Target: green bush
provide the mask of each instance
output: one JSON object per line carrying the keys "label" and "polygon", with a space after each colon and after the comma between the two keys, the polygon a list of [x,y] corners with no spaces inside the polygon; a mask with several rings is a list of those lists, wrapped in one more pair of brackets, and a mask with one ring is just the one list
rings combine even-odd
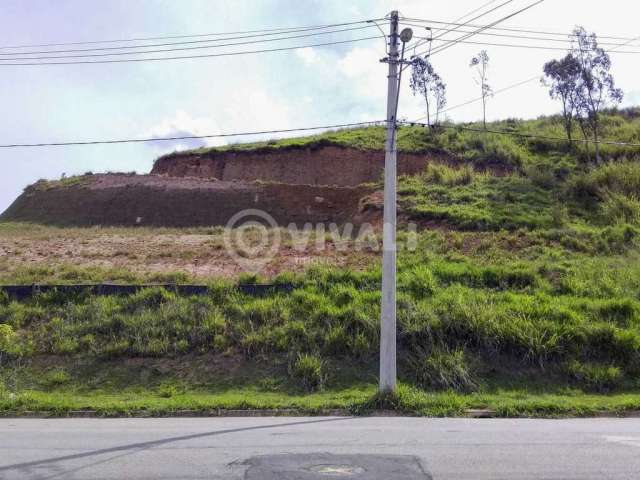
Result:
{"label": "green bush", "polygon": [[48,387],[55,387],[63,385],[68,383],[71,381],[71,377],[68,372],[61,368],[55,368],[48,371],[44,374],[42,381],[43,384]]}
{"label": "green bush", "polygon": [[464,141],[456,147],[466,158],[479,165],[498,164],[508,167],[518,167],[524,165],[528,160],[530,155],[524,147],[518,143],[514,138],[503,135],[493,134],[488,134],[477,132],[465,132],[463,135]]}
{"label": "green bush", "polygon": [[16,334],[11,326],[7,324],[0,324],[0,363],[4,357],[9,356],[9,357],[13,356],[18,355],[20,351],[20,347],[18,344],[18,339]]}
{"label": "green bush", "polygon": [[172,384],[173,383],[162,383],[158,388],[158,395],[162,398],[171,398],[181,394],[185,394],[185,390],[184,386]]}
{"label": "green bush", "polygon": [[424,265],[419,265],[409,270],[402,272],[399,277],[399,284],[415,298],[425,298],[433,295],[437,288],[437,281],[431,269]]}
{"label": "green bush", "polygon": [[602,215],[608,223],[627,223],[636,224],[640,223],[640,198],[638,197],[639,193],[631,195],[626,195],[613,192],[609,192],[603,195],[604,199],[601,205]]}
{"label": "green bush", "polygon": [[310,392],[320,390],[324,387],[326,381],[325,364],[321,358],[315,355],[307,354],[299,354],[290,367],[289,372],[290,376],[306,390]]}
{"label": "green bush", "polygon": [[570,186],[574,194],[579,198],[595,198],[603,201],[610,193],[633,197],[637,197],[640,193],[640,163],[633,161],[624,161],[620,162],[610,162],[572,179]]}
{"label": "green bush", "polygon": [[126,298],[126,301],[123,309],[130,314],[139,310],[157,307],[164,303],[170,302],[176,298],[175,294],[171,293],[164,289],[160,288],[147,288],[149,289],[144,289]]}
{"label": "green bush", "polygon": [[465,353],[462,349],[452,351],[437,348],[431,351],[427,354],[417,355],[411,360],[411,367],[415,376],[416,383],[422,388],[426,390],[452,390],[458,392],[471,392],[477,390],[478,384],[466,360]]}
{"label": "green bush", "polygon": [[442,164],[428,164],[426,169],[423,173],[421,177],[425,182],[439,185],[454,186],[468,185],[473,182],[475,173],[471,167],[467,165],[457,168],[452,167]]}
{"label": "green bush", "polygon": [[581,387],[587,390],[602,393],[608,393],[621,387],[623,379],[623,374],[621,369],[615,366],[590,363],[581,363],[577,361],[573,361],[567,365],[567,371],[571,379]]}

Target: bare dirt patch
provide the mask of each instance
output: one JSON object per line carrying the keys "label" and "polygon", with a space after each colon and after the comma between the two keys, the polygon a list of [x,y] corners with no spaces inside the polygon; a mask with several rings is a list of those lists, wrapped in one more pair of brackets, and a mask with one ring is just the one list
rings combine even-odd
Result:
{"label": "bare dirt patch", "polygon": [[[40,267],[49,268],[72,266],[76,268],[98,268],[107,271],[112,269],[125,270],[144,277],[159,273],[182,272],[193,279],[202,280],[214,277],[235,278],[245,271],[227,251],[224,245],[223,232],[214,230],[210,233],[188,231],[157,229],[91,228],[85,229],[73,228],[69,229],[27,226],[23,228],[17,226],[9,232],[0,228],[0,262],[3,266],[0,281],[7,283],[18,271]],[[322,264],[361,269],[376,261],[379,253],[373,248],[356,248],[354,240],[333,239],[328,233],[321,249],[317,249],[315,235],[305,243],[297,243],[283,229],[280,233],[282,239],[280,247],[261,273],[269,278],[285,271],[301,272],[316,264]]]}

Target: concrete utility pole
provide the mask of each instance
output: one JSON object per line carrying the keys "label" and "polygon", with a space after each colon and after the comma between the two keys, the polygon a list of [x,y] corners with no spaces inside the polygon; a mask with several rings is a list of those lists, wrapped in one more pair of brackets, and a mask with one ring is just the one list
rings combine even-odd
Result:
{"label": "concrete utility pole", "polygon": [[396,119],[398,92],[399,53],[398,12],[393,10],[390,15],[389,53],[388,58],[389,70],[388,79],[387,116],[387,131],[385,149],[384,188],[383,249],[380,357],[380,383],[379,387],[381,392],[393,392],[396,387],[396,241],[396,184],[397,180],[396,163]]}
{"label": "concrete utility pole", "polygon": [[380,392],[386,393],[393,392],[396,387],[397,370],[396,363],[396,297],[397,255],[396,234],[397,158],[396,139],[397,117],[400,82],[404,59],[399,56],[399,38],[403,44],[402,52],[404,57],[404,45],[411,40],[412,34],[411,29],[405,29],[399,36],[398,31],[398,11],[392,11],[390,15],[389,56],[386,60],[389,64],[387,110],[387,131],[385,149],[384,187],[383,254],[381,323],[380,350],[380,375],[379,386]]}

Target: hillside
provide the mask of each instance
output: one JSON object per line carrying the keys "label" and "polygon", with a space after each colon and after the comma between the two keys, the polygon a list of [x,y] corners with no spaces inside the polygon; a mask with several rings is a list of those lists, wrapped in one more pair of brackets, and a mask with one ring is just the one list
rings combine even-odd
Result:
{"label": "hillside", "polygon": [[0,217],[4,221],[30,222],[63,226],[140,226],[175,227],[224,226],[235,213],[245,209],[258,208],[269,212],[279,224],[287,225],[291,222],[340,223],[358,216],[360,199],[371,191],[365,187],[341,187],[294,185],[257,182],[223,182],[197,178],[179,178],[155,175],[92,174],[58,181],[41,181],[29,187]]}
{"label": "hillside", "polygon": [[[149,410],[155,413],[223,408],[296,408],[309,412],[340,407],[356,413],[383,405],[428,415],[458,415],[470,408],[490,408],[500,415],[582,415],[605,411],[620,413],[640,407],[640,149],[603,145],[603,163],[588,162],[584,146],[568,147],[565,142],[445,129],[437,133],[409,126],[399,130],[400,148],[426,159],[424,169],[400,179],[401,239],[408,239],[408,222],[417,224],[416,250],[399,252],[399,363],[402,386],[395,400],[374,397],[377,371],[380,251],[373,246],[356,253],[354,244],[331,240],[328,250],[296,250],[294,239],[286,238],[283,252],[296,251],[300,262],[285,261],[286,253],[275,256],[262,279],[225,268],[224,256],[207,253],[206,246],[219,249],[222,229],[66,228],[17,223],[0,224],[0,283],[155,282],[208,283],[211,291],[205,296],[182,296],[158,288],[120,296],[42,294],[25,301],[0,297],[0,377],[6,393],[0,399],[3,411],[96,409],[103,414]],[[380,128],[333,132],[319,136],[180,153],[160,159],[156,166],[168,171],[148,177],[156,181],[216,185],[202,168],[182,177],[176,166],[204,165],[222,155],[250,153],[253,162],[283,150],[291,161],[293,152],[321,151],[329,146],[368,152],[382,144]],[[640,143],[640,116],[634,111],[609,112],[603,138]],[[563,136],[558,119],[544,118],[533,121],[503,121],[489,128],[510,129],[546,136]],[[290,285],[292,293],[272,291],[258,297],[238,292],[236,284],[266,281]],[[85,189],[85,177],[38,185],[46,191]],[[381,185],[368,183],[356,209],[380,211],[370,192]],[[228,182],[238,188],[267,188],[249,180]]]}

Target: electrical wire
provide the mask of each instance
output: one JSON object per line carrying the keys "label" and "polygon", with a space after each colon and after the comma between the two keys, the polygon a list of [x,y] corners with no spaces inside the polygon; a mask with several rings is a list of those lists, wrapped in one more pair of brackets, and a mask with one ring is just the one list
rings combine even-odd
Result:
{"label": "electrical wire", "polygon": [[[492,96],[511,90],[540,79],[541,78],[537,75],[521,81],[500,89],[492,92]],[[444,109],[440,113],[445,113],[449,111],[463,107],[481,101],[484,97],[479,97]],[[626,46],[626,45],[635,41],[640,40],[640,37],[639,37],[629,39],[626,43],[622,44],[615,48],[609,51],[609,53],[614,52],[620,48]],[[428,117],[424,116],[414,120],[414,122],[418,122]]]}
{"label": "electrical wire", "polygon": [[460,26],[453,26],[453,28],[449,29],[435,37],[433,40],[438,40],[446,35],[451,32],[457,31],[458,28],[465,26],[474,21],[496,11],[505,6],[511,3],[516,0],[509,0],[477,16],[465,22]]}
{"label": "electrical wire", "polygon": [[166,57],[148,58],[124,59],[96,60],[67,61],[45,62],[2,63],[0,63],[0,67],[11,66],[32,66],[55,65],[64,65],[122,63],[175,60],[223,57],[252,54],[286,51],[317,47],[331,46],[366,41],[381,38],[378,36],[365,37],[347,40],[320,43],[287,47],[231,52],[226,52],[213,54],[191,55]]}
{"label": "electrical wire", "polygon": [[[431,36],[431,40],[436,40],[441,38],[451,32],[456,30],[461,27],[467,25],[472,22],[489,14],[511,3],[516,0],[509,0],[475,17],[470,19],[466,22],[462,24],[456,24],[460,19],[455,20],[440,30],[448,29],[446,27],[453,26],[454,28],[446,30],[444,33],[440,34],[436,37]],[[418,42],[414,45],[410,47],[415,50],[419,46],[427,42],[425,41],[421,42]],[[476,12],[485,7],[480,7],[470,14],[476,13]],[[492,1],[484,6],[488,6],[496,2]],[[464,18],[469,15],[466,15],[461,18]]]}
{"label": "electrical wire", "polygon": [[121,55],[130,55],[201,49],[262,43],[317,36],[352,31],[357,31],[374,27],[376,25],[364,25],[366,26],[352,27],[343,29],[323,31],[283,37],[262,39],[244,42],[226,43],[211,45],[166,49],[119,52],[111,53],[89,54],[57,56],[31,57],[15,57],[15,55],[29,55],[55,53],[63,53],[93,51],[116,50],[124,49],[147,48],[161,46],[184,45],[198,43],[207,43],[256,37],[256,35],[245,37],[230,37],[213,40],[201,40],[185,42],[158,44],[140,46],[108,47],[106,48],[78,50],[60,50],[33,52],[0,53],[0,56],[7,56],[7,58],[0,58],[0,61],[35,60],[47,59],[70,58],[99,57]]}
{"label": "electrical wire", "polygon": [[384,43],[385,54],[387,55],[389,54],[387,40],[387,36],[383,30],[377,22],[377,20],[368,20],[367,23],[371,23],[375,25],[381,33],[381,37]]}
{"label": "electrical wire", "polygon": [[[0,49],[34,48],[79,45],[89,45],[115,43],[121,43],[137,41],[170,40],[174,39],[195,38],[214,36],[237,35],[260,33],[267,35],[273,35],[290,33],[298,31],[331,28],[342,26],[354,25],[369,22],[370,20],[362,20],[358,21],[320,25],[295,27],[285,27],[279,28],[226,32],[165,36],[145,37],[105,40],[66,42],[67,43],[52,43],[40,44],[20,45],[0,46]],[[381,20],[381,18],[371,19],[374,20]]]}
{"label": "electrical wire", "polygon": [[326,31],[297,35],[279,38],[272,38],[243,42],[227,43],[212,45],[175,48],[143,51],[137,52],[122,52],[76,55],[54,56],[24,57],[0,58],[0,61],[28,61],[39,60],[98,57],[147,54],[194,50],[216,48],[228,46],[239,46],[253,44],[270,42],[309,37],[320,35],[339,33],[356,30],[360,30],[372,27],[374,25],[366,25],[368,26]]}
{"label": "electrical wire", "polygon": [[[576,35],[572,33],[553,32],[537,30],[503,27],[493,27],[489,29],[491,30],[533,34],[568,37],[575,37]],[[438,24],[451,25],[451,23],[444,21],[410,18],[405,19],[414,22],[432,24]],[[599,38],[603,39],[624,41],[629,40],[633,41],[638,39],[633,37],[626,37],[612,36],[598,35]],[[475,25],[468,24],[467,27],[474,28],[479,28],[483,26],[476,24]],[[456,24],[462,27],[464,24]]]}
{"label": "electrical wire", "polygon": [[[540,76],[537,75],[527,79],[516,83],[495,91],[491,94],[495,95],[511,90],[526,84],[540,79]],[[479,97],[456,105],[443,109],[440,113],[444,113],[481,101],[483,97]],[[428,117],[424,116],[416,119],[411,123],[416,123]]]}
{"label": "electrical wire", "polygon": [[[558,47],[546,46],[515,44],[497,43],[487,42],[477,42],[465,40],[460,40],[455,43],[458,44],[463,44],[498,47],[520,48],[527,49],[551,51],[568,51],[567,47]],[[640,51],[620,50],[611,49],[608,53],[625,54],[640,54]],[[438,53],[441,51],[436,49],[432,54]],[[590,50],[580,50],[586,52]],[[448,46],[446,44],[443,49]]]}
{"label": "electrical wire", "polygon": [[454,40],[450,41],[445,45],[438,48],[434,51],[430,52],[430,56],[436,54],[446,50],[467,39],[483,31],[496,25],[512,18],[523,13],[540,4],[546,0],[538,0],[523,8],[512,13],[476,30],[475,32],[464,35]]}
{"label": "electrical wire", "polygon": [[459,22],[472,15],[497,2],[498,0],[492,0],[478,7],[464,15],[447,24],[447,26],[451,26],[456,24],[456,22]]}
{"label": "electrical wire", "polygon": [[222,134],[200,135],[194,135],[158,138],[126,139],[78,141],[44,143],[16,144],[1,144],[0,148],[19,148],[42,147],[72,146],[85,145],[115,144],[157,142],[183,140],[217,138],[224,138],[242,136],[249,136],[267,134],[288,133],[295,132],[319,130],[324,130],[362,126],[374,126],[386,124],[386,119],[379,121],[369,121],[321,126],[271,130]]}
{"label": "electrical wire", "polygon": [[[438,125],[437,128],[441,128],[463,130],[481,133],[488,133],[514,136],[522,138],[550,140],[549,141],[567,142],[570,141],[574,143],[595,144],[632,147],[640,147],[640,143],[635,143],[600,140],[599,141],[584,139],[569,139],[560,137],[556,137],[501,130],[477,128],[460,125]],[[424,123],[414,122],[398,122],[407,125],[414,126],[416,125],[433,128],[435,126]]]}
{"label": "electrical wire", "polygon": [[[527,40],[536,40],[548,42],[555,42],[569,44],[573,42],[570,38],[563,39],[539,37],[518,35],[493,33],[484,31],[475,35],[484,36],[490,36],[508,38]],[[640,47],[640,45],[629,45],[634,41],[638,39],[636,38],[624,43],[620,43],[598,42],[599,46],[623,47],[628,45],[635,47]],[[421,25],[405,22],[404,24],[407,25],[417,27],[421,27]],[[473,32],[457,30],[462,33],[471,33]],[[431,37],[424,37],[425,40],[431,41]],[[434,38],[433,41],[438,40]]]}

